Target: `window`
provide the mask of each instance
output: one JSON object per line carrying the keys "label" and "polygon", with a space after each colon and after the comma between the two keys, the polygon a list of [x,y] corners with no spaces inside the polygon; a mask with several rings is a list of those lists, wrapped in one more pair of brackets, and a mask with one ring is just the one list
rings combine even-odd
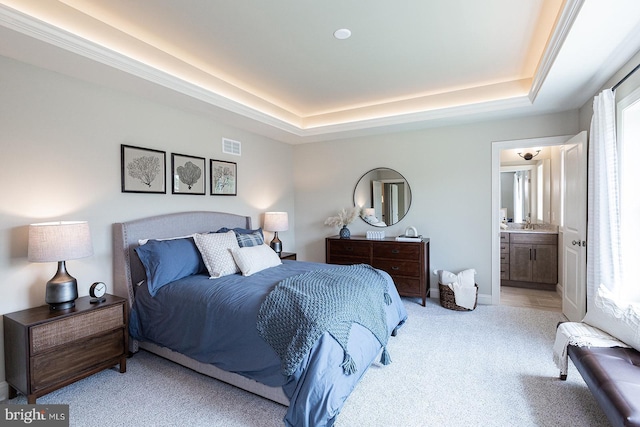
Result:
{"label": "window", "polygon": [[637,164],[640,157],[640,87],[632,93],[619,101],[617,107],[617,137],[619,153],[620,171],[620,199],[622,268],[625,279],[624,295],[635,301],[640,301],[640,283],[637,279],[640,273],[640,244],[640,193],[637,188],[640,181],[640,169]]}

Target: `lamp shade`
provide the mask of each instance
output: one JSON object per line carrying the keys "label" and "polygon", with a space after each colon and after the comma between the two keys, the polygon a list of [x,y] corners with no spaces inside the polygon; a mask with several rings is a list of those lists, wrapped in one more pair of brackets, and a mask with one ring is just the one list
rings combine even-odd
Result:
{"label": "lamp shade", "polygon": [[264,218],[264,223],[263,228],[267,231],[271,231],[275,232],[288,230],[288,212],[266,212]]}
{"label": "lamp shade", "polygon": [[60,222],[52,222],[33,224],[29,225],[28,260],[34,262],[56,262],[82,258],[93,255],[93,250],[88,223],[85,221],[64,221]]}

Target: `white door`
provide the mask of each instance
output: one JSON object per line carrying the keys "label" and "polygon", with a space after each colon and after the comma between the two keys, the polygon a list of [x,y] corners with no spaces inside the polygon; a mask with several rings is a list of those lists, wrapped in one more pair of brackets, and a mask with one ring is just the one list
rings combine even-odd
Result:
{"label": "white door", "polygon": [[563,208],[563,220],[561,249],[563,254],[563,296],[562,309],[565,316],[571,321],[580,322],[586,313],[586,243],[587,199],[587,132],[582,132],[565,143],[564,150]]}

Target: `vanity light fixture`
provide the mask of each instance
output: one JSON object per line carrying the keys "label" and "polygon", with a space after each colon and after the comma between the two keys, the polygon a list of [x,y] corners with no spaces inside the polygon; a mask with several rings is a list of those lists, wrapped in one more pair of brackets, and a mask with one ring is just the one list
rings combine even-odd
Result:
{"label": "vanity light fixture", "polygon": [[542,150],[537,150],[535,154],[534,154],[528,152],[523,155],[519,151],[517,154],[521,157],[528,161],[532,159],[537,156],[540,152]]}

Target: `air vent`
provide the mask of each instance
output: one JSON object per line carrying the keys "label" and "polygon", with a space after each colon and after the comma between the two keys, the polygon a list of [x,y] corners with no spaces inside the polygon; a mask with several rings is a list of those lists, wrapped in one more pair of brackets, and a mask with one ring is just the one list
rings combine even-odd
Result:
{"label": "air vent", "polygon": [[225,138],[222,139],[223,153],[225,153],[240,156],[241,156],[241,142],[232,140]]}

